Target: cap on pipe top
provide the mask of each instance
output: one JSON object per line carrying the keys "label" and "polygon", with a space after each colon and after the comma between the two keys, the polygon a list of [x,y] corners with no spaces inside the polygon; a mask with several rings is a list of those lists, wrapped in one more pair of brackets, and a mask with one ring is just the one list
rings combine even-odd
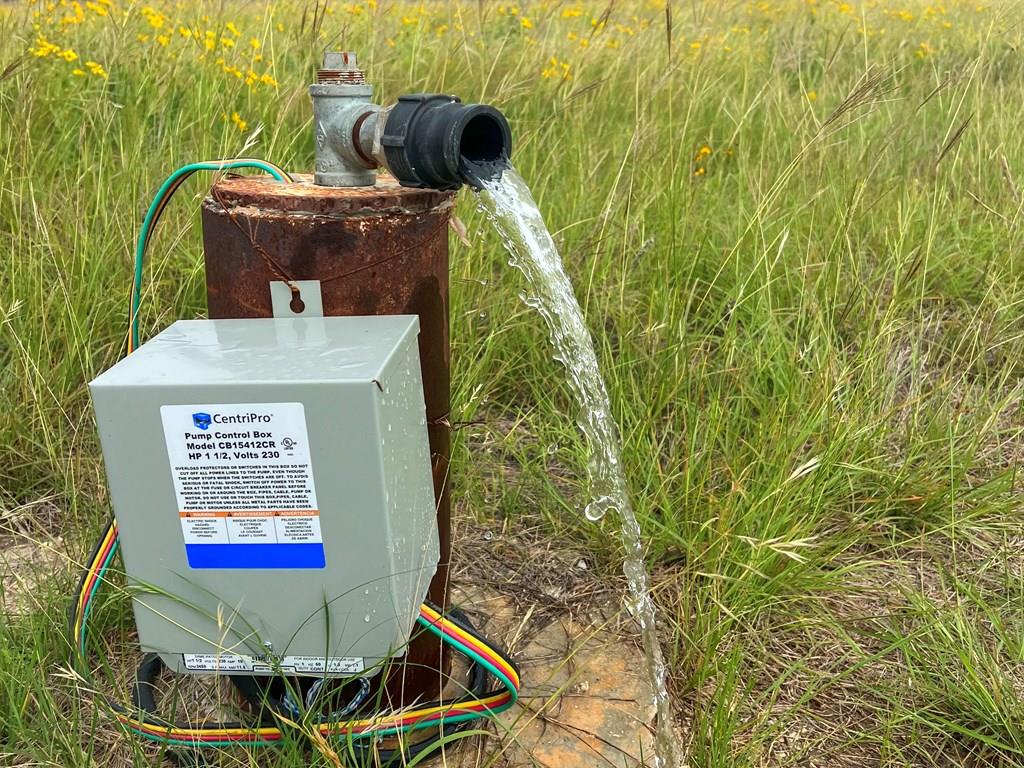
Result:
{"label": "cap on pipe top", "polygon": [[342,84],[361,85],[366,83],[365,76],[362,70],[358,68],[356,53],[348,51],[326,51],[323,56],[322,65],[317,74],[317,83],[326,84]]}

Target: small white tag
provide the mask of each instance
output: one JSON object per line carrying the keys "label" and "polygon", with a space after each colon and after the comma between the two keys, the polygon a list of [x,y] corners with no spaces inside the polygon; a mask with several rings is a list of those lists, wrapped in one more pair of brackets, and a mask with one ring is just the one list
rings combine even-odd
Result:
{"label": "small white tag", "polygon": [[[273,316],[277,318],[310,317],[323,317],[322,297],[320,281],[312,280],[301,280],[292,282],[276,281],[269,283],[270,288]],[[298,290],[297,295],[292,289],[293,284]]]}
{"label": "small white tag", "polygon": [[269,657],[239,654],[186,654],[183,658],[185,668],[191,671],[229,672],[292,672],[298,674],[327,674],[346,675],[362,673],[365,667],[364,659],[360,657],[338,657],[284,656],[273,664]]}

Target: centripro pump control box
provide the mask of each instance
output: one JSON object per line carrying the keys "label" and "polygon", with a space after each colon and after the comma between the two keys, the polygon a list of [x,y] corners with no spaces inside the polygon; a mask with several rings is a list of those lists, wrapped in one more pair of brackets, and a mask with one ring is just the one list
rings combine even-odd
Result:
{"label": "centripro pump control box", "polygon": [[402,655],[440,557],[415,316],[178,321],[90,383],[142,651],[158,653],[171,670],[189,673],[351,675],[372,670],[381,660]]}

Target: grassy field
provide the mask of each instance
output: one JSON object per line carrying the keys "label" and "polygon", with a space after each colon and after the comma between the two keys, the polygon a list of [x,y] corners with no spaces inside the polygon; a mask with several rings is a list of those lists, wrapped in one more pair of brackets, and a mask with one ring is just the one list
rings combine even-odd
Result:
{"label": "grassy field", "polygon": [[[676,705],[692,766],[803,765],[1019,765],[1024,763],[1024,525],[1017,469],[1024,454],[1024,103],[1023,12],[1014,2],[769,0],[765,2],[457,3],[190,3],[0,3],[0,546],[26,554],[15,606],[0,627],[0,765],[104,766],[113,743],[139,766],[148,753],[131,750],[65,672],[65,614],[75,570],[109,510],[86,383],[123,353],[133,238],[149,198],[169,171],[188,161],[249,153],[299,171],[313,165],[307,85],[323,47],[357,50],[384,101],[402,92],[447,91],[501,107],[514,127],[516,167],[529,182],[559,243],[604,362],[657,592]],[[493,528],[542,525],[545,535],[590,550],[601,579],[620,579],[615,520],[584,521],[586,449],[576,431],[569,395],[539,319],[520,303],[520,276],[506,267],[501,246],[464,192],[458,208],[472,245],[453,240],[454,418],[459,422],[454,481],[459,515]],[[164,218],[147,275],[142,335],[205,311],[197,211],[207,179],[189,183]],[[122,600],[101,611],[108,637],[124,640],[132,622]],[[300,757],[286,754],[257,764],[300,765]]]}

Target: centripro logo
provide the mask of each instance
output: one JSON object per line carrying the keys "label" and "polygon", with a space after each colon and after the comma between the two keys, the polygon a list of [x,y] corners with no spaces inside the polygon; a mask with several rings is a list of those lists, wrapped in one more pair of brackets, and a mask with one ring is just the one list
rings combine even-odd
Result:
{"label": "centripro logo", "polygon": [[271,422],[272,418],[270,414],[253,412],[237,414],[228,414],[197,412],[192,414],[192,421],[194,426],[204,431],[208,431],[213,424],[266,424]]}

